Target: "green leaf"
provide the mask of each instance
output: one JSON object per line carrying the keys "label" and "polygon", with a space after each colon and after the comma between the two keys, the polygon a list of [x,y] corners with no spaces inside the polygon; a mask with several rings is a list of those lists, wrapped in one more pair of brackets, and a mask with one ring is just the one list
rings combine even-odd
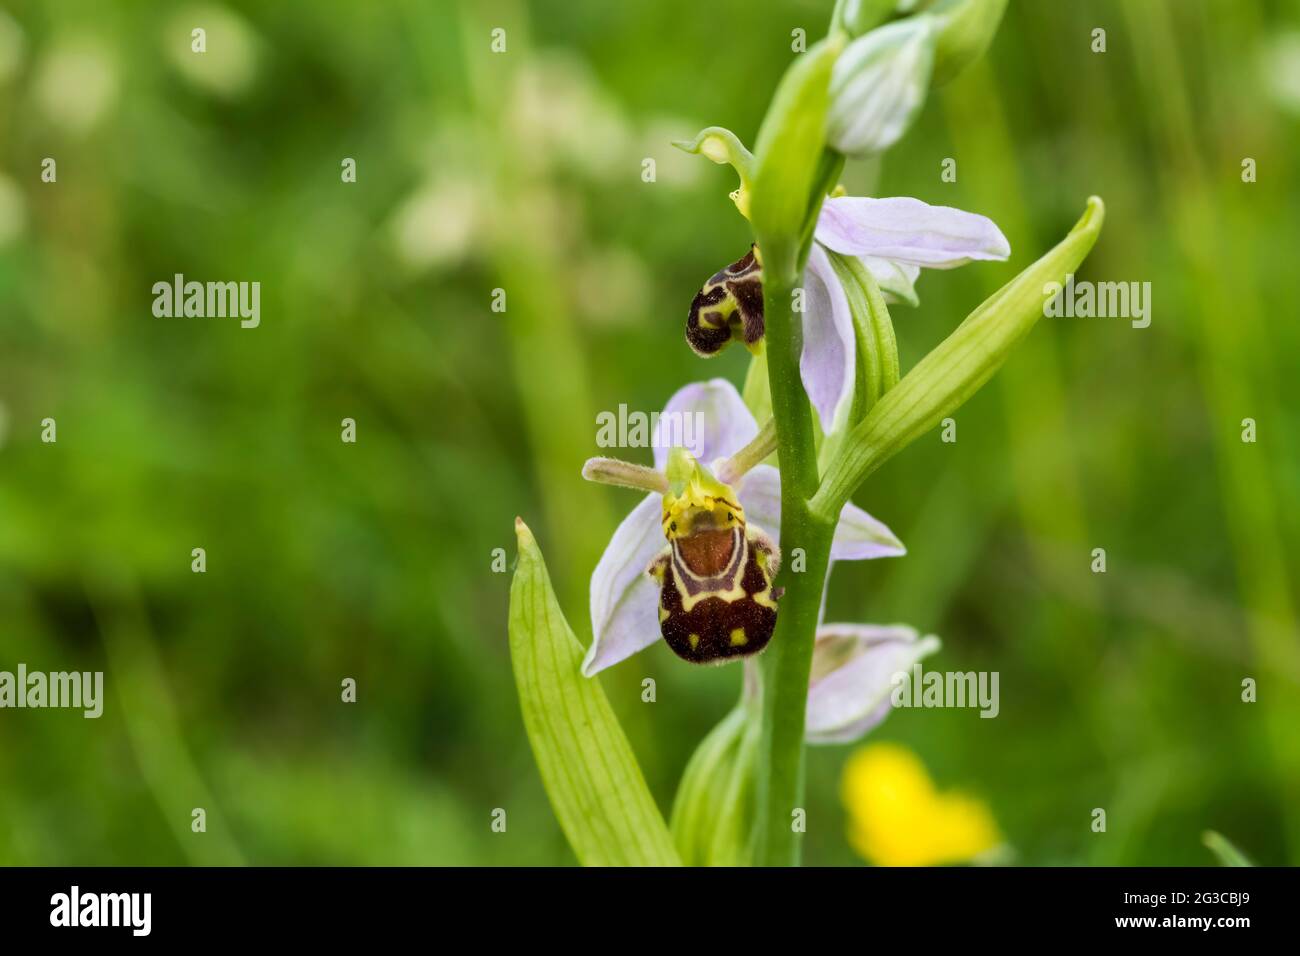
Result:
{"label": "green leaf", "polygon": [[717,820],[717,796],[728,786],[745,731],[746,713],[744,708],[737,706],[700,743],[687,765],[678,788],[670,820],[670,828],[677,849],[684,863],[691,866],[710,865]]}
{"label": "green leaf", "polygon": [[827,521],[836,516],[849,497],[870,473],[959,407],[997,371],[1018,341],[1027,334],[1044,312],[1046,285],[1060,282],[1083,261],[1099,235],[1105,213],[1101,199],[1092,197],[1084,214],[1065,239],[982,304],[878,402],[846,438],[812,503],[813,510]]}
{"label": "green leaf", "polygon": [[760,715],[752,714],[747,720],[724,785],[715,797],[714,824],[707,852],[707,864],[711,866],[748,866],[752,864],[752,836],[755,801],[755,774],[761,731]]}
{"label": "green leaf", "polygon": [[1217,831],[1207,830],[1202,835],[1202,842],[1218,859],[1222,865],[1230,867],[1251,867],[1255,865],[1233,843]]}
{"label": "green leaf", "polygon": [[552,809],[580,863],[590,866],[614,865],[659,866],[680,864],[667,828],[649,790],[628,741],[597,680],[584,678],[580,671],[584,651],[560,611],[541,552],[533,536],[521,519],[516,520],[519,558],[512,583],[509,625],[510,652],[526,730]]}
{"label": "green leaf", "polygon": [[751,844],[754,804],[755,764],[761,728],[757,708],[743,701],[720,722],[701,743],[687,764],[674,803],[670,825],[674,841],[683,861],[690,866],[746,866],[752,862]]}
{"label": "green leaf", "polygon": [[772,418],[772,405],[765,347],[751,358],[742,390],[743,401],[757,422],[764,422]]}
{"label": "green leaf", "polygon": [[755,151],[755,174],[749,214],[763,259],[763,267],[784,282],[794,282],[800,240],[822,155],[829,98],[828,91],[832,68],[844,44],[845,34],[835,33],[799,56],[783,76],[758,134]]}

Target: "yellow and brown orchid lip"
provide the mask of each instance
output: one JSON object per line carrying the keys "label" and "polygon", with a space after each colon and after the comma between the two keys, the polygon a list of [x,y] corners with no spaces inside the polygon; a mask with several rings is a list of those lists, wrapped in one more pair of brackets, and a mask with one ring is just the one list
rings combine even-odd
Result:
{"label": "yellow and brown orchid lip", "polygon": [[[590,677],[663,639],[678,656],[695,664],[721,663],[759,653],[772,637],[782,590],[775,582],[780,570],[780,541],[771,534],[781,527],[779,471],[765,462],[775,447],[775,431],[770,422],[760,429],[735,386],[723,378],[684,386],[666,402],[663,416],[704,414],[704,426],[693,449],[655,446],[653,467],[601,458],[589,460],[582,469],[585,479],[639,491],[645,496],[620,524],[591,577],[592,642],[582,663],[582,673]],[[904,554],[903,546],[888,528],[851,503],[841,510],[831,548],[832,561],[863,560]]]}
{"label": "yellow and brown orchid lip", "polygon": [[761,259],[757,247],[752,245],[746,255],[712,276],[693,300],[687,320],[686,339],[695,353],[707,357],[716,354],[734,338],[753,348],[762,340],[765,331],[764,320]]}

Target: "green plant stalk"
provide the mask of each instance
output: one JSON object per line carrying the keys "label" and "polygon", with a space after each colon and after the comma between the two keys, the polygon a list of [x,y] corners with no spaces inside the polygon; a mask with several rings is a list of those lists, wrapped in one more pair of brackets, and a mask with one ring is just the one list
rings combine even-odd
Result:
{"label": "green plant stalk", "polygon": [[754,863],[761,866],[798,865],[800,858],[799,834],[793,828],[793,811],[803,807],[804,781],[804,729],[813,646],[834,525],[816,521],[804,500],[792,501],[783,488],[781,540],[805,550],[806,568],[802,573],[786,573],[783,577],[785,588],[776,632],[761,662],[764,679],[761,726],[757,767]]}
{"label": "green plant stalk", "polygon": [[792,814],[803,802],[805,712],[813,646],[835,521],[819,521],[808,506],[820,480],[817,452],[818,435],[799,369],[803,330],[791,299],[811,244],[812,228],[827,190],[837,179],[844,160],[822,148],[831,68],[846,39],[836,31],[787,70],[760,130],[756,152],[758,166],[750,216],[764,261],[764,306],[768,381],[782,481],[781,541],[788,554],[798,547],[805,553],[802,572],[785,571],[778,583],[786,589],[773,639],[761,662],[763,685],[756,764],[754,833],[751,858],[756,865],[798,865],[800,842],[792,826]]}
{"label": "green plant stalk", "polygon": [[806,565],[801,573],[786,571],[778,578],[787,591],[781,599],[777,630],[762,660],[763,681],[761,731],[757,763],[756,808],[753,861],[758,865],[796,865],[799,860],[799,839],[792,827],[792,812],[803,804],[804,723],[812,653],[834,523],[816,519],[808,504],[819,482],[812,413],[798,373],[802,336],[790,304],[796,276],[774,270],[765,276],[764,290],[769,384],[778,441],[778,455],[782,476],[782,511],[780,539],[787,555],[796,547],[804,550]]}

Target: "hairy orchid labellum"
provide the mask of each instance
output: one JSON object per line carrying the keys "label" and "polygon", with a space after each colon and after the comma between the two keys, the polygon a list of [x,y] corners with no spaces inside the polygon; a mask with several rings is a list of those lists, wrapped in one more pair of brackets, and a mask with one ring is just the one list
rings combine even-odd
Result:
{"label": "hairy orchid labellum", "polygon": [[[656,466],[652,468],[600,457],[587,461],[582,474],[589,480],[648,492],[617,529],[591,577],[592,642],[582,666],[589,677],[662,639],[681,657],[696,662],[721,662],[758,653],[771,639],[780,591],[771,585],[779,569],[778,535],[781,518],[780,472],[765,462],[775,447],[775,430],[760,428],[731,382],[718,379],[682,387],[666,404],[652,442]],[[904,554],[905,549],[890,529],[858,507],[847,503],[841,510],[832,545],[832,560],[860,560]],[[672,422],[697,415],[701,424],[687,449],[678,448],[666,441]]]}
{"label": "hairy orchid labellum", "polygon": [[714,355],[733,339],[742,341],[753,351],[764,336],[764,325],[761,259],[756,245],[751,245],[749,252],[743,257],[712,276],[692,301],[687,323],[686,338],[689,345],[698,354],[705,357]]}
{"label": "hairy orchid labellum", "polygon": [[779,568],[780,555],[774,541],[757,526],[747,525],[744,512],[733,489],[712,475],[684,449],[672,449],[667,470],[671,491],[663,496],[663,530],[669,544],[652,562],[648,571],[660,586],[659,619],[662,636],[677,656],[694,663],[717,663],[762,651],[772,636],[777,618],[777,602],[783,589],[773,588],[772,580]]}

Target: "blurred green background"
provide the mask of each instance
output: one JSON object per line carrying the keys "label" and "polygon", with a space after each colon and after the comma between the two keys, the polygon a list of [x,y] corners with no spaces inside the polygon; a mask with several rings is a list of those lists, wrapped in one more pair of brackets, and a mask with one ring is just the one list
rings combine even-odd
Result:
{"label": "blurred green background", "polygon": [[[601,410],[657,410],[682,383],[719,375],[742,382],[743,350],[703,362],[681,340],[687,306],[705,278],[748,248],[748,229],[727,198],[733,174],[668,147],[713,123],[752,137],[790,53],[791,30],[823,34],[831,2],[718,0],[200,4],[3,1],[0,14],[0,668],[105,670],[106,713],[0,710],[0,862],[15,864],[561,864],[573,861],[550,811],[523,732],[504,635],[510,574],[492,572],[494,548],[512,554],[515,515],[534,527],[575,630],[588,640],[587,576],[633,496],[580,481]],[[930,668],[1001,672],[1001,716],[982,721],[973,710],[899,711],[872,735],[912,746],[943,788],[960,787],[986,799],[1022,863],[1210,864],[1199,833],[1218,828],[1260,863],[1300,863],[1300,643],[1296,623],[1300,408],[1295,250],[1300,246],[1300,1],[1014,0],[987,58],[930,99],[919,123],[884,160],[847,169],[850,192],[917,197],[990,215],[1011,239],[1012,261],[924,275],[919,309],[893,309],[906,369],[988,294],[1062,236],[1094,192],[1107,200],[1106,229],[1079,278],[1152,283],[1151,328],[1116,319],[1045,319],[992,383],[959,412],[956,445],[930,434],[873,476],[856,497],[909,545],[907,558],[838,566],[831,582],[830,619],[910,623],[945,639]],[[665,813],[687,756],[736,698],[740,668],[692,669],[659,645],[601,676]],[[262,322],[153,317],[151,285],[180,272],[195,280],[260,280]],[[851,864],[837,788],[847,747],[810,751],[808,863]],[[191,808],[207,808],[208,833],[191,833]],[[189,52],[194,26],[208,30],[206,55]],[[58,183],[40,182],[42,158],[56,158]],[[358,680],[358,702],[340,702],[342,678]],[[44,417],[57,419],[58,443],[40,442]],[[357,183],[340,182],[342,158],[356,158]],[[357,443],[340,442],[342,418],[357,420]],[[190,572],[193,547],[206,548],[207,573]],[[1092,808],[1107,809],[1108,832],[1091,832]],[[657,703],[640,702],[644,677],[658,681]],[[1240,701],[1245,677],[1258,681],[1258,703]],[[1096,547],[1107,549],[1107,574],[1089,570]],[[957,183],[939,180],[946,157],[957,159]],[[1242,182],[1243,158],[1257,160],[1258,182]],[[507,833],[490,830],[496,807],[508,810]],[[1257,420],[1258,442],[1240,440],[1245,417]],[[494,288],[507,290],[507,312],[489,309]],[[1091,52],[1093,29],[1106,30],[1106,53]]]}

